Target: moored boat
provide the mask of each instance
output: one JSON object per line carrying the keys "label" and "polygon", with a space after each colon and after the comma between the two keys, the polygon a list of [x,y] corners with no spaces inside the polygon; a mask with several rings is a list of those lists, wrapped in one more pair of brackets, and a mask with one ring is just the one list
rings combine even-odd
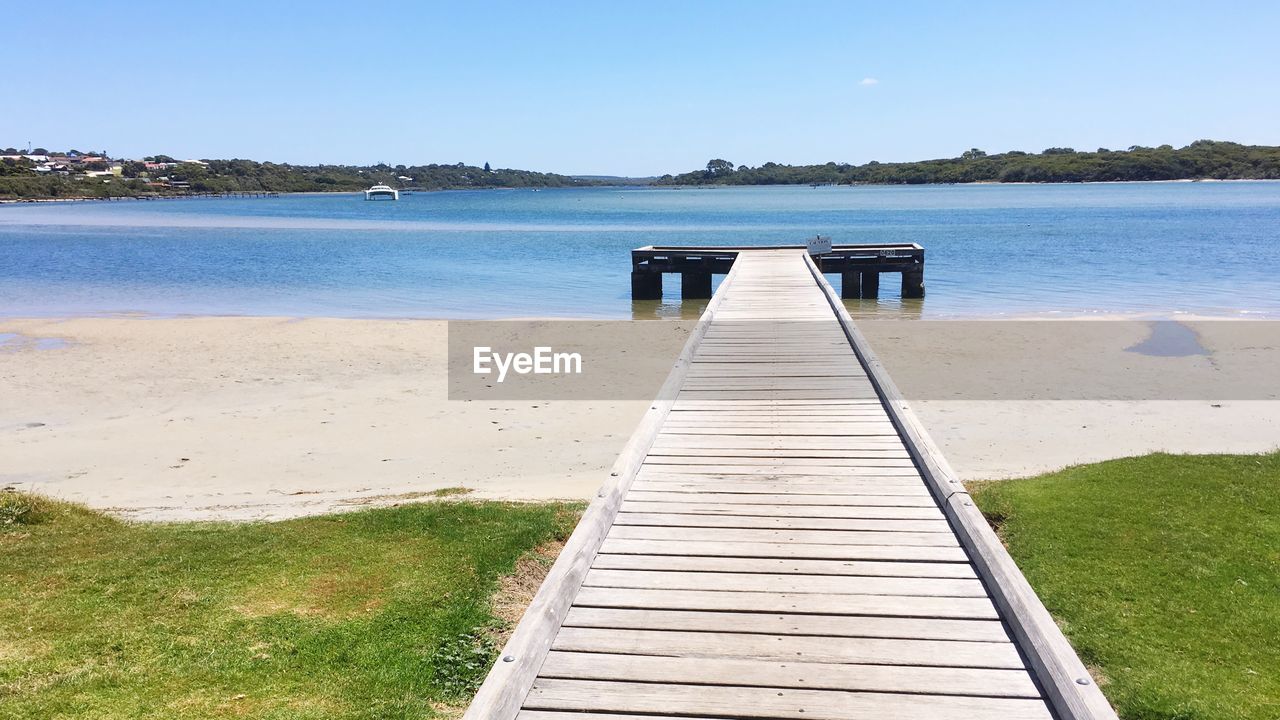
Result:
{"label": "moored boat", "polygon": [[391,187],[384,184],[377,184],[364,191],[366,200],[382,199],[399,200],[399,191]]}

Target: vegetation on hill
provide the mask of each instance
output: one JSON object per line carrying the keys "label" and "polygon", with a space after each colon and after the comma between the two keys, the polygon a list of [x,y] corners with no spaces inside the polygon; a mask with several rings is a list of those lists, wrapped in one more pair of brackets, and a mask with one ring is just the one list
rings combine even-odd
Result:
{"label": "vegetation on hill", "polygon": [[442,501],[272,523],[141,524],[121,522],[79,506],[0,490],[0,718],[189,719],[247,717],[279,720],[439,717],[466,703],[489,669],[517,608],[493,603],[496,588],[509,588],[504,600],[524,594],[577,521],[578,505]]}
{"label": "vegetation on hill", "polygon": [[155,156],[155,162],[173,163],[172,167],[148,170],[145,161],[127,161],[121,162],[119,175],[112,177],[87,177],[80,174],[34,173],[30,161],[0,160],[0,198],[125,197],[151,195],[171,196],[193,193],[358,191],[380,183],[400,188],[411,187],[429,190],[549,187],[563,187],[599,184],[562,175],[511,169],[487,169],[458,163],[454,165],[393,166],[382,164],[364,167],[331,165],[305,166],[245,160],[207,160],[204,164],[176,161],[166,156]]}
{"label": "vegetation on hill", "polygon": [[989,483],[971,488],[971,494],[996,527],[1015,560],[1085,662],[1098,677],[1101,688],[1124,720],[1209,719],[1272,720],[1280,705],[1280,562],[1280,452],[1266,455],[1145,456],[1076,467],[1030,479]]}
{"label": "vegetation on hill", "polygon": [[1201,140],[1179,149],[1166,145],[1155,148],[1135,146],[1119,152],[1101,148],[1093,152],[1079,152],[1070,148],[1049,148],[1036,155],[1017,151],[991,155],[974,148],[955,158],[899,163],[835,164],[796,166],[769,163],[753,168],[718,159],[711,160],[703,170],[659,178],[655,184],[669,185],[874,184],[912,184],[994,182],[1081,182],[1204,179],[1280,179],[1280,146],[1247,146],[1236,143]]}
{"label": "vegetation on hill", "polygon": [[703,170],[654,178],[624,178],[609,176],[576,176],[465,165],[327,165],[307,166],[243,160],[178,161],[160,154],[141,161],[117,161],[112,175],[103,177],[102,165],[79,167],[64,154],[53,158],[69,163],[56,172],[19,157],[0,158],[0,199],[91,198],[146,196],[179,196],[190,193],[359,191],[378,183],[421,190],[559,187],[606,185],[916,184],[990,182],[1077,182],[1206,179],[1280,179],[1280,148],[1201,140],[1178,150],[1168,145],[1152,148],[1135,146],[1123,151],[1078,152],[1070,148],[1049,148],[1036,155],[1017,151],[991,155],[974,148],[956,158],[900,163],[837,164],[794,166],[770,163],[753,168],[714,158]]}
{"label": "vegetation on hill", "polygon": [[383,164],[365,167],[327,165],[305,166],[256,162],[249,160],[209,160],[207,166],[181,164],[166,173],[173,180],[188,182],[193,191],[252,191],[307,192],[341,190],[362,190],[380,182],[395,187],[412,187],[430,190],[538,187],[560,187],[585,184],[567,176],[514,169],[489,170],[460,163],[454,165],[390,166]]}

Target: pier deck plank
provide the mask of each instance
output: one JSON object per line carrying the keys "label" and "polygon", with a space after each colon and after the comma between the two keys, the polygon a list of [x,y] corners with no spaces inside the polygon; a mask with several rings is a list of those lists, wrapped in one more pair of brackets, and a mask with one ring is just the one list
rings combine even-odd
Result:
{"label": "pier deck plank", "polygon": [[574,555],[562,576],[559,563],[466,716],[470,720],[612,720],[676,718],[843,719],[864,718],[1108,718],[1095,701],[1073,703],[1047,691],[1025,652],[1042,648],[1010,630],[1006,593],[995,593],[957,532],[946,499],[931,484],[872,378],[875,369],[861,359],[815,268],[795,250],[742,251],[668,382],[676,391],[623,454],[613,480],[570,543]]}

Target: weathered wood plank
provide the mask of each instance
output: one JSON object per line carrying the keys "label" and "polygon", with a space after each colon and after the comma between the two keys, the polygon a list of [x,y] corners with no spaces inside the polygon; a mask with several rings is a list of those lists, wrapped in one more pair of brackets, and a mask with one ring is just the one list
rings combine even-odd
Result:
{"label": "weathered wood plank", "polygon": [[[714,373],[708,370],[701,370],[686,383],[685,388],[693,390],[726,388],[743,389],[840,389],[860,391],[868,382],[865,376],[852,374],[838,370],[828,370],[822,371],[793,363],[778,363],[758,366],[739,365],[740,370]],[[800,367],[811,368],[806,370],[783,370],[782,368]]]}
{"label": "weathered wood plank", "polygon": [[789,505],[750,504],[703,502],[701,498],[690,498],[682,495],[682,500],[674,502],[652,502],[627,498],[623,506],[623,512],[678,513],[696,515],[814,518],[921,519],[939,519],[944,517],[940,509],[928,506],[905,507],[901,506]]}
{"label": "weathered wood plank", "polygon": [[696,435],[662,432],[654,443],[657,448],[707,448],[801,450],[856,451],[906,452],[898,437],[871,436],[854,438],[791,436],[747,436],[728,434],[712,434]]}
{"label": "weathered wood plank", "polygon": [[703,400],[721,398],[728,396],[744,399],[775,399],[779,400],[820,399],[874,398],[875,396],[871,390],[814,389],[796,390],[735,390],[731,389],[717,390],[694,390],[682,389],[678,397],[689,400]]}
{"label": "weathered wood plank", "polygon": [[908,458],[863,457],[856,458],[791,456],[791,457],[738,455],[731,451],[712,454],[690,454],[650,453],[645,460],[645,465],[720,465],[783,466],[791,467],[800,466],[813,466],[827,468],[851,468],[853,473],[864,469],[873,472],[872,468],[886,468],[905,469],[910,472],[899,472],[894,474],[908,475],[918,478],[913,462]]}
{"label": "weathered wood plank", "polygon": [[586,628],[563,626],[553,649],[568,651],[717,659],[730,657],[801,662],[866,663],[893,665],[1019,669],[1024,667],[1016,646],[1009,642],[987,642],[920,640],[893,638],[834,638],[794,635],[770,635],[759,633],[724,633],[651,630]]}
{"label": "weathered wood plank", "polygon": [[749,688],[737,686],[708,686],[551,679],[539,679],[526,701],[528,709],[649,713],[722,717],[726,708],[733,708],[731,717],[806,720],[834,718],[856,720],[1050,720],[1052,716],[1041,700],[1033,699],[848,692],[792,689],[781,691],[771,688]]}
{"label": "weathered wood plank", "polygon": [[810,518],[708,515],[672,513],[628,512],[625,504],[615,520],[615,525],[647,525],[693,527],[748,528],[762,528],[792,530],[864,530],[951,533],[951,528],[944,519],[923,520],[909,519]]}
{"label": "weathered wood plank", "polygon": [[986,642],[1011,642],[1002,622],[995,620],[886,617],[849,615],[845,616],[808,614],[608,608],[574,606],[564,621],[564,626],[725,633],[753,633],[769,635],[802,635],[815,637],[884,638]]}
{"label": "weathered wood plank", "polygon": [[668,428],[675,428],[684,425],[830,425],[865,423],[887,423],[888,417],[882,413],[814,415],[784,415],[736,413],[709,413],[702,415],[683,414],[670,416],[664,424]]}
{"label": "weathered wood plank", "polygon": [[903,488],[912,491],[901,494],[914,494],[915,489],[929,489],[918,476],[901,474],[885,475],[830,473],[820,470],[808,473],[801,470],[784,474],[757,473],[733,474],[710,472],[699,466],[659,465],[644,465],[636,478],[641,481],[656,483],[696,484],[704,485],[713,484],[753,487],[771,484],[783,484],[788,492],[808,494],[828,494],[820,491],[810,490],[811,486],[836,486],[845,488],[846,492],[837,494],[869,494],[861,488]]}
{"label": "weathered wood plank", "polygon": [[881,561],[848,561],[737,557],[719,557],[640,555],[617,555],[602,553],[596,556],[593,568],[609,569],[784,574],[790,573],[808,575],[958,578],[971,579],[978,577],[971,566],[964,563]]}
{"label": "weathered wood plank", "polygon": [[863,468],[855,466],[845,466],[790,464],[784,459],[773,464],[689,465],[677,465],[663,462],[664,458],[646,458],[645,470],[651,473],[733,476],[769,475],[784,476],[826,476],[836,480],[867,478],[911,478],[918,481],[920,477],[914,468]]}
{"label": "weathered wood plank", "polygon": [[775,543],[732,541],[652,540],[625,539],[613,537],[605,539],[599,551],[618,554],[675,555],[723,557],[755,557],[797,559],[872,560],[943,562],[968,563],[968,557],[962,547],[887,545]]}
{"label": "weathered wood plank", "polygon": [[582,606],[651,609],[802,613],[836,615],[878,615],[896,617],[918,617],[972,619],[997,619],[998,615],[989,599],[984,598],[872,595],[841,595],[821,593],[729,592],[686,590],[655,590],[582,587],[574,604]]}
{"label": "weathered wood plank", "polygon": [[896,432],[889,421],[881,419],[869,422],[815,423],[778,423],[768,426],[734,425],[708,426],[704,424],[682,426],[675,423],[663,430],[667,433],[676,434],[741,435],[788,436],[845,436],[849,437],[872,436],[887,436],[896,437]]}
{"label": "weathered wood plank", "polygon": [[551,652],[539,675],[550,678],[608,680],[655,683],[839,690],[1035,698],[1040,697],[1039,691],[1025,670],[870,665],[721,658],[709,663],[699,659],[599,653]]}
{"label": "weathered wood plank", "polygon": [[634,491],[653,491],[694,494],[709,493],[764,494],[782,494],[792,489],[810,496],[886,496],[907,497],[911,496],[930,497],[928,489],[919,483],[911,484],[893,483],[882,485],[871,482],[865,483],[839,483],[834,480],[828,484],[809,483],[792,487],[783,476],[769,476],[759,481],[718,482],[713,480],[701,480],[694,478],[683,480],[673,479],[636,481]]}
{"label": "weathered wood plank", "polygon": [[672,411],[698,410],[719,411],[727,409],[790,409],[794,410],[813,409],[874,408],[882,408],[881,401],[877,398],[842,399],[780,400],[760,400],[725,398],[710,400],[677,399]]}
{"label": "weathered wood plank", "polygon": [[878,595],[900,595],[942,597],[987,597],[986,591],[977,579],[916,578],[856,576],[817,576],[790,574],[617,570],[601,569],[597,567],[588,573],[583,586],[617,588],[692,590],[738,592],[742,591],[761,592]]}
{"label": "weathered wood plank", "polygon": [[890,446],[861,449],[824,449],[780,448],[695,447],[664,444],[652,448],[649,454],[650,459],[666,456],[683,457],[695,457],[730,456],[738,458],[771,458],[826,459],[893,460],[910,462],[910,458],[903,449]]}
{"label": "weathered wood plank", "polygon": [[931,496],[924,495],[905,496],[901,495],[822,495],[795,493],[783,494],[727,493],[714,493],[710,492],[688,493],[661,491],[633,491],[626,496],[631,500],[639,501],[683,503],[688,502],[759,505],[836,506],[844,505],[865,507],[880,506],[893,506],[937,508]]}
{"label": "weathered wood plank", "polygon": [[844,545],[919,546],[938,547],[959,547],[957,539],[951,533],[773,529],[743,528],[720,528],[614,525],[607,534],[606,539],[655,540],[789,544]]}

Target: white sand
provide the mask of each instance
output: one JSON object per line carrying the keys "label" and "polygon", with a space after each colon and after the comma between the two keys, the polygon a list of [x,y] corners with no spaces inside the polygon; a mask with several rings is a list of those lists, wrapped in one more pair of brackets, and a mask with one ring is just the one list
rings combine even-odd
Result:
{"label": "white sand", "polygon": [[13,341],[0,350],[0,482],[146,519],[275,518],[325,511],[361,503],[395,502],[394,496],[462,486],[481,496],[528,499],[589,497],[601,483],[601,470],[610,466],[648,402],[448,402],[445,387],[445,323],[436,321],[290,320],[262,318],[187,318],[181,319],[100,319],[0,321],[0,332],[67,339],[68,345],[59,349],[13,348]]}
{"label": "white sand", "polygon": [[1260,453],[1280,448],[1280,322],[1188,319],[1180,327],[1205,354],[1167,357],[1147,355],[1130,350],[1152,337],[1152,325],[1146,320],[1114,317],[1083,320],[966,321],[862,321],[858,324],[961,479],[993,479],[1031,475],[1071,465],[1160,451],[1179,453]]}
{"label": "white sand", "polygon": [[[0,347],[0,487],[10,486],[77,501],[139,519],[278,518],[409,499],[440,488],[465,486],[481,497],[523,499],[590,498],[648,405],[645,400],[447,401],[445,378],[445,322],[248,318],[89,318],[62,320],[0,320],[0,333],[17,333]],[[1280,438],[1280,402],[1192,399],[1158,401],[928,398],[912,403],[962,478],[984,478],[1033,473],[1074,463],[1162,450],[1178,452],[1259,452],[1274,448]],[[922,339],[877,322],[867,333],[896,378],[931,376],[935,366],[920,361]],[[991,357],[994,343],[1013,348],[1033,344],[1013,329],[1002,338],[957,336],[947,340],[953,357]],[[683,333],[674,332],[656,345],[650,337],[634,351],[673,361]],[[1214,350],[1214,362],[1233,355],[1275,347],[1235,339]],[[1144,330],[1140,324],[1116,332],[1112,350],[1118,354]],[[1203,359],[1171,359],[1189,367]]]}

